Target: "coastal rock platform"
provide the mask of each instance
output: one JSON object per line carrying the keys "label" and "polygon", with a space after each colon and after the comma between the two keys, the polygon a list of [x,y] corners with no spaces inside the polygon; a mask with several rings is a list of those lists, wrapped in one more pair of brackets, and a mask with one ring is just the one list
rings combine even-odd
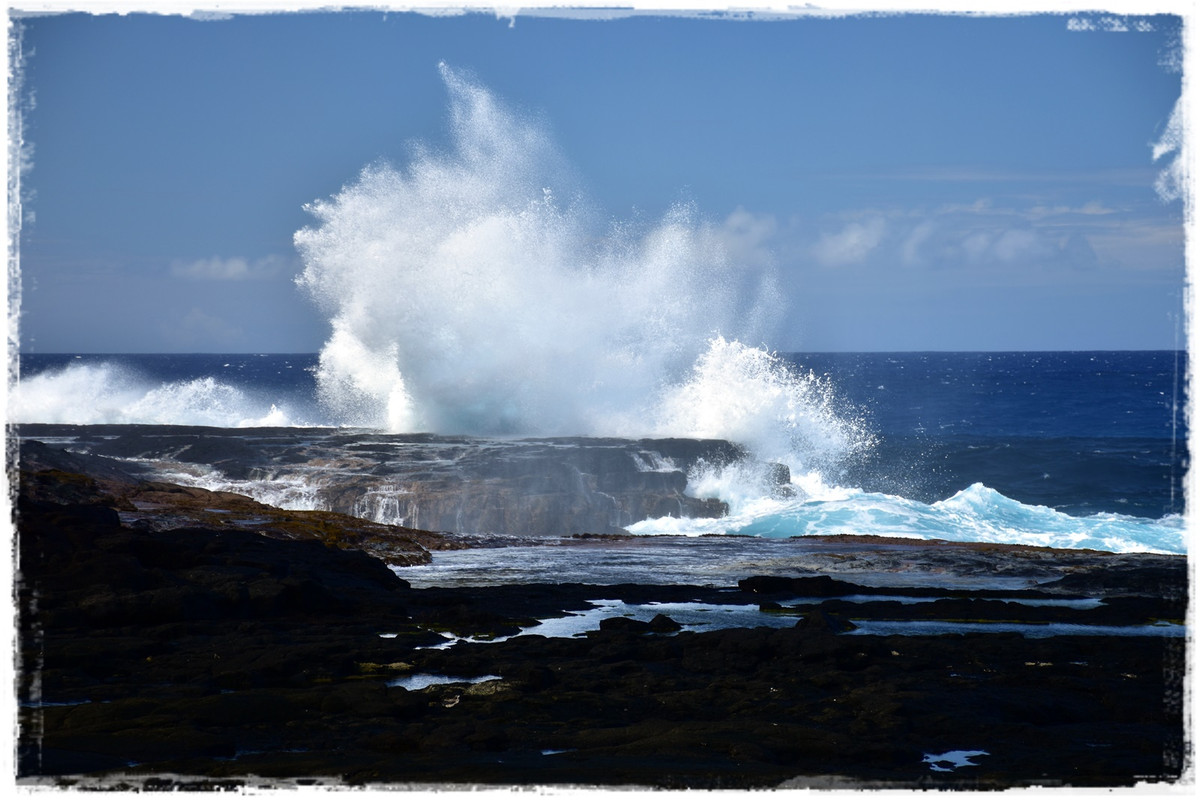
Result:
{"label": "coastal rock platform", "polygon": [[[660,439],[637,440],[567,437],[535,439],[494,439],[333,429],[261,428],[232,429],[161,425],[60,425],[22,424],[22,438],[69,445],[75,453],[137,461],[149,469],[158,462],[237,485],[250,481],[289,486],[299,483],[318,496],[321,509],[429,530],[541,537],[591,533],[620,533],[626,526],[651,517],[719,517],[728,511],[723,501],[691,497],[685,492],[688,470],[699,461],[720,465],[746,457],[745,450],[724,440]],[[786,466],[762,463],[763,476],[785,492],[789,478]]]}
{"label": "coastal rock platform", "polygon": [[[605,583],[555,580],[443,586],[403,578],[434,554],[481,543],[451,534],[391,528],[329,514],[307,526],[237,497],[143,480],[116,464],[25,443],[17,500],[19,641],[19,782],[26,785],[151,789],[284,787],[302,785],[391,787],[568,786],[681,788],[868,787],[996,789],[1019,786],[1112,786],[1190,781],[1190,743],[1185,738],[1187,562],[1185,557],[841,537],[790,540],[758,569],[705,582]],[[581,552],[629,545],[628,537],[568,537],[552,547]],[[697,624],[687,614],[694,609],[737,609],[739,624]],[[486,551],[500,564],[505,549]]]}

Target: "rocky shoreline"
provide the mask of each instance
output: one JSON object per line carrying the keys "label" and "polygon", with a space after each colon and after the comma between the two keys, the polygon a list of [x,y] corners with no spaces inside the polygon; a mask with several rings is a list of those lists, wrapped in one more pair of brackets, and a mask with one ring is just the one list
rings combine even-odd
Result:
{"label": "rocky shoreline", "polygon": [[[1105,787],[1190,781],[1192,762],[1185,726],[1187,563],[1184,557],[837,537],[790,542],[781,567],[712,584],[521,583],[454,587],[416,586],[399,576],[437,551],[478,545],[468,538],[373,523],[328,512],[282,512],[240,496],[149,481],[102,457],[86,457],[23,441],[17,506],[19,643],[18,783],[26,785],[151,789],[322,786],[383,787],[567,786],[681,788],[1001,788],[1036,785]],[[691,627],[675,607],[749,608],[754,626]],[[1025,631],[874,634],[871,624],[1022,625]],[[612,614],[574,637],[538,634],[595,609],[600,600],[640,612]],[[965,588],[950,578],[988,570],[1029,578],[1024,588]],[[564,546],[606,547],[606,537],[578,537]],[[1072,635],[1028,635],[1071,625]]]}
{"label": "rocky shoreline", "polygon": [[[170,465],[174,469],[214,472],[233,487],[264,478],[273,483],[301,483],[319,496],[319,507],[357,517],[399,519],[416,528],[530,537],[621,533],[626,526],[653,516],[716,517],[727,513],[726,503],[687,495],[687,471],[699,462],[717,465],[745,459],[745,450],[724,440],[661,439],[634,440],[581,437],[484,439],[426,434],[388,434],[370,431],[291,428],[206,428],[164,425],[64,425],[22,424],[23,438],[68,442],[75,452]],[[781,493],[788,491],[789,473],[782,464],[756,464]]]}

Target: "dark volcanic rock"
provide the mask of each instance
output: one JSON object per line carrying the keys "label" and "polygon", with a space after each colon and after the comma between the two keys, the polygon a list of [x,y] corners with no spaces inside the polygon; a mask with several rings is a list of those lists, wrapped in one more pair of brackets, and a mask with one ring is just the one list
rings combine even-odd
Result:
{"label": "dark volcanic rock", "polygon": [[[18,429],[24,439],[46,436],[73,440],[72,449],[93,455],[210,465],[232,480],[270,477],[276,480],[335,475],[336,481],[312,481],[325,509],[368,519],[402,520],[405,526],[429,530],[545,537],[589,533],[616,533],[633,523],[650,517],[718,517],[728,512],[723,501],[686,495],[687,471],[697,464],[723,465],[746,458],[745,450],[721,440],[576,438],[492,440],[424,435],[397,435],[294,429],[231,429],[164,426],[59,426],[30,424]],[[788,489],[787,467],[762,464],[765,481],[781,493]]]}
{"label": "dark volcanic rock", "polygon": [[92,627],[137,626],[196,619],[237,619],[245,617],[360,613],[379,604],[382,613],[397,602],[395,592],[407,585],[380,561],[360,551],[335,549],[317,541],[279,542],[255,533],[192,528],[145,532],[123,527],[115,510],[97,505],[61,505],[40,503],[22,498],[17,506],[20,552],[18,577],[21,589],[37,602],[41,620],[58,625]]}
{"label": "dark volcanic rock", "polygon": [[651,631],[658,633],[670,633],[682,630],[682,626],[669,616],[662,614],[658,614],[652,618],[648,624]]}
{"label": "dark volcanic rock", "polygon": [[70,504],[100,505],[119,510],[123,521],[142,530],[168,530],[191,526],[259,534],[277,539],[314,540],[337,548],[358,550],[400,567],[430,562],[429,550],[454,548],[461,545],[437,533],[392,525],[385,525],[334,512],[322,511],[290,511],[262,504],[243,495],[144,479],[144,473],[102,456],[76,454],[28,440],[20,444],[21,469],[19,479],[21,497],[30,502],[59,505]]}
{"label": "dark volcanic rock", "polygon": [[832,597],[866,592],[869,593],[875,590],[848,582],[822,575],[810,577],[756,576],[739,581],[739,587],[745,591],[758,594],[775,595],[790,595],[800,597]]}
{"label": "dark volcanic rock", "polygon": [[[1062,555],[1060,559],[1105,578],[1071,588],[1104,600],[1095,610],[1025,606],[967,592],[909,606],[885,599],[853,604],[845,596],[871,593],[850,582],[748,580],[734,586],[536,584],[415,590],[374,557],[314,540],[286,541],[234,529],[133,527],[112,494],[72,473],[44,470],[18,500],[19,782],[103,788],[198,789],[291,786],[304,779],[359,785],[640,786],[660,788],[875,787],[1000,789],[1028,785],[1119,786],[1180,779],[1190,752],[1183,734],[1184,639],[1091,635],[1032,638],[1000,633],[933,636],[866,636],[845,628],[846,616],[877,618],[920,606],[933,616],[988,613],[1070,619],[1081,610],[1092,624],[1125,624],[1176,609],[1186,582],[1186,559]],[[513,638],[434,649],[444,633],[515,632],[537,619],[578,611],[600,596],[632,604],[698,602],[754,605],[803,588],[821,602],[805,606],[796,627],[685,631],[664,615],[646,623],[609,623],[578,638],[548,638],[530,630]],[[936,773],[929,764],[951,750],[984,750],[972,765]],[[396,679],[422,675],[442,676],[448,682],[407,690]],[[921,598],[927,589],[892,585],[886,594]]]}
{"label": "dark volcanic rock", "polygon": [[796,628],[808,631],[813,631],[825,633],[843,633],[855,629],[856,626],[842,615],[830,610],[820,607],[810,611],[797,623]]}

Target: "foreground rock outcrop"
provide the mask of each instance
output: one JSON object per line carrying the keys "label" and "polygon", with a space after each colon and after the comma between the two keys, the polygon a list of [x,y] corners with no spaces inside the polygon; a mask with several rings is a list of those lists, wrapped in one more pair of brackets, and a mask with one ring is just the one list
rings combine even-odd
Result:
{"label": "foreground rock outcrop", "polygon": [[[415,589],[375,557],[322,537],[289,540],[234,526],[198,525],[181,506],[182,526],[169,528],[159,507],[151,524],[139,524],[137,501],[116,491],[123,478],[47,470],[27,471],[18,500],[19,706],[18,779],[25,784],[111,788],[206,788],[298,785],[574,785],[715,788],[874,786],[988,788],[1034,785],[1115,786],[1181,779],[1189,751],[1184,736],[1184,639],[1112,633],[1118,627],[1180,624],[1187,610],[1185,558],[1122,556],[1074,553],[1070,573],[1022,591],[948,591],[891,584],[886,590],[828,576],[749,576],[725,586],[544,584]],[[771,625],[696,631],[660,611],[645,621],[607,622],[575,637],[538,636],[539,621],[584,611],[600,598],[625,604],[700,603],[758,608]],[[1080,635],[1029,638],[1018,633],[860,635],[869,622],[933,619],[1111,626]],[[844,556],[879,547],[879,541],[837,542]],[[972,567],[987,551],[958,547]]]}
{"label": "foreground rock outcrop", "polygon": [[207,530],[241,531],[284,540],[317,541],[334,548],[362,551],[390,565],[403,566],[430,562],[429,551],[464,546],[438,533],[393,525],[385,525],[330,511],[289,511],[267,505],[240,494],[148,480],[124,464],[106,458],[67,452],[36,441],[25,441],[20,444],[21,472],[21,497],[26,503],[67,504],[108,507],[117,512],[120,521],[138,530],[172,530],[194,525]]}

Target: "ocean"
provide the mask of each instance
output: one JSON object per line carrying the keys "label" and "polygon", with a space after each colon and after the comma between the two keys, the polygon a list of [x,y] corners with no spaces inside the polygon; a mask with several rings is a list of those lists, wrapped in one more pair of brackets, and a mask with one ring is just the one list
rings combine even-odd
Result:
{"label": "ocean", "polygon": [[[436,431],[467,450],[537,436],[572,447],[568,435],[601,442],[657,436],[728,439],[760,461],[787,465],[789,491],[768,490],[749,462],[691,465],[686,493],[722,500],[729,511],[717,518],[649,517],[623,526],[639,537],[670,535],[671,551],[694,544],[697,553],[753,548],[755,540],[847,533],[1137,552],[1185,553],[1184,479],[1188,466],[1188,428],[1184,412],[1186,356],[1183,352],[871,353],[768,353],[716,337],[694,370],[656,394],[640,428],[613,430],[614,418],[628,425],[629,415],[610,414],[590,429],[489,430],[469,427]],[[362,454],[365,439],[396,454],[425,445],[382,424],[364,427],[360,409],[331,400],[319,354],[187,355],[25,355],[10,400],[10,421],[45,436],[61,425],[57,443],[79,447],[81,429],[112,440],[115,431],[192,431],[215,441],[261,442],[284,436],[321,444],[324,468],[223,473],[230,445],[215,448],[210,459],[173,460],[170,452],[125,454],[169,480],[248,494],[264,502],[291,508],[324,508],[359,484],[343,462]],[[373,495],[347,507],[378,521],[418,526],[403,515],[404,477],[397,471],[396,479],[362,490]],[[642,469],[671,470],[672,464],[645,464]]]}

